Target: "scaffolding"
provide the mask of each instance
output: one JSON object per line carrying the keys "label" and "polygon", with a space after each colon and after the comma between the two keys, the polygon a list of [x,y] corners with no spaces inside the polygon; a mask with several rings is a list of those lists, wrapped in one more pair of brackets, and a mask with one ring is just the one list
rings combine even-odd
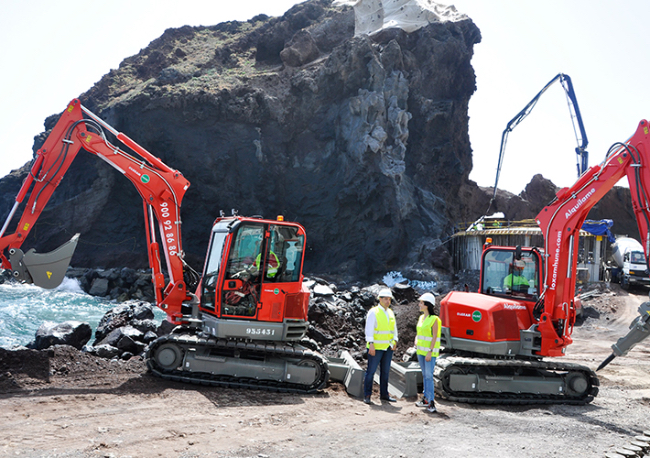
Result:
{"label": "scaffolding", "polygon": [[[458,230],[452,237],[451,244],[454,271],[467,270],[480,270],[481,257],[484,243],[488,237],[492,239],[492,244],[499,246],[509,246],[536,247],[543,249],[544,241],[541,231],[533,220],[527,220],[515,222],[486,219],[479,224],[473,223],[465,225],[465,229]],[[594,235],[581,229],[579,241],[576,278],[580,282],[596,282],[604,280],[606,256],[608,247],[607,237]]]}

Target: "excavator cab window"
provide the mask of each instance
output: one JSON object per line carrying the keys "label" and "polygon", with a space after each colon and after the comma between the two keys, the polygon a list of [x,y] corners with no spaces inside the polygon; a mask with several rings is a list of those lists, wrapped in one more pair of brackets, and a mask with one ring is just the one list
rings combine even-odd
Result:
{"label": "excavator cab window", "polygon": [[230,248],[226,270],[226,276],[224,284],[221,311],[222,316],[254,317],[257,312],[261,279],[262,247],[264,240],[265,228],[264,224],[246,223],[240,225],[237,229]]}
{"label": "excavator cab window", "polygon": [[538,283],[539,269],[537,258],[532,252],[521,252],[518,260],[515,250],[501,250],[488,250],[483,257],[482,293],[492,295],[510,297],[514,296],[527,300],[537,300],[539,287]]}
{"label": "excavator cab window", "polygon": [[267,246],[264,282],[294,282],[299,280],[301,271],[302,254],[304,243],[304,236],[299,234],[298,228],[293,226],[271,225],[269,229],[270,239]]}
{"label": "excavator cab window", "polygon": [[201,301],[202,307],[214,311],[215,309],[215,299],[216,287],[219,275],[225,241],[228,234],[228,229],[223,225],[216,225],[213,230],[213,234],[210,243],[208,256],[205,269],[205,273],[203,278],[202,299]]}

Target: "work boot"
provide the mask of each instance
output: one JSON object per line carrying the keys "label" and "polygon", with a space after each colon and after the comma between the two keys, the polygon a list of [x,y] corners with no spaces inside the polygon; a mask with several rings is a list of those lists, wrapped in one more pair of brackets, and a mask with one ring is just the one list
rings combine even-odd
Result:
{"label": "work boot", "polygon": [[437,411],[434,401],[430,401],[430,402],[426,410],[430,413],[436,413]]}
{"label": "work boot", "polygon": [[429,405],[429,401],[425,398],[427,397],[423,397],[415,403],[415,406],[418,407],[422,408],[430,406]]}
{"label": "work boot", "polygon": [[371,397],[369,396],[365,396],[364,399],[364,403],[369,404],[373,403],[371,401]]}

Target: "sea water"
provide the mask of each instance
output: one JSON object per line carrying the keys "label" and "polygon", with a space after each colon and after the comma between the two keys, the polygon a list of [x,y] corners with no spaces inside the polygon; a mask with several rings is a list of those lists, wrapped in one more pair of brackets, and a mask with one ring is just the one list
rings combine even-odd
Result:
{"label": "sea water", "polygon": [[[45,322],[60,323],[67,321],[76,321],[88,323],[94,331],[97,325],[106,312],[118,304],[107,299],[90,296],[82,290],[77,280],[66,277],[61,285],[55,289],[49,290],[31,285],[19,284],[0,284],[0,347],[8,349],[26,345],[35,339],[35,334],[38,328]],[[157,312],[155,318],[161,318]],[[164,313],[160,310],[160,314],[164,317]]]}
{"label": "sea water", "polygon": [[[82,290],[77,280],[66,277],[61,285],[55,289],[49,290],[31,285],[8,283],[0,284],[0,347],[8,349],[26,345],[34,340],[37,329],[44,323],[61,323],[67,321],[78,321],[88,323],[94,331],[97,325],[106,312],[119,304],[104,298],[100,298],[89,295]],[[384,277],[384,283],[391,288],[397,283],[408,283],[415,288],[421,291],[429,291],[436,287],[436,282],[424,282],[405,279],[400,272],[389,272]],[[160,322],[165,318],[165,313],[154,306],[155,321]]]}
{"label": "sea water", "polygon": [[401,272],[397,271],[392,271],[384,274],[383,280],[386,286],[392,287],[399,283],[404,284],[408,284],[419,292],[426,292],[433,291],[436,286],[437,286],[437,282],[433,281],[425,281],[411,280],[403,276]]}

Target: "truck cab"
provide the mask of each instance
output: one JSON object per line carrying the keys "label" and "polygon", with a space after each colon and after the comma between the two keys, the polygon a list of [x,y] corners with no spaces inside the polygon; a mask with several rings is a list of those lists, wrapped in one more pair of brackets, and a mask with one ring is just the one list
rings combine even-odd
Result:
{"label": "truck cab", "polygon": [[623,260],[623,268],[620,273],[619,280],[622,288],[627,289],[631,285],[650,285],[650,277],[646,263],[646,259],[644,253],[641,251],[629,251],[625,253]]}
{"label": "truck cab", "polygon": [[612,259],[615,263],[615,267],[611,269],[611,279],[618,281],[623,289],[628,289],[630,285],[650,285],[650,273],[646,261],[646,257],[643,251],[643,246],[635,239],[628,237],[618,237],[612,247]]}

